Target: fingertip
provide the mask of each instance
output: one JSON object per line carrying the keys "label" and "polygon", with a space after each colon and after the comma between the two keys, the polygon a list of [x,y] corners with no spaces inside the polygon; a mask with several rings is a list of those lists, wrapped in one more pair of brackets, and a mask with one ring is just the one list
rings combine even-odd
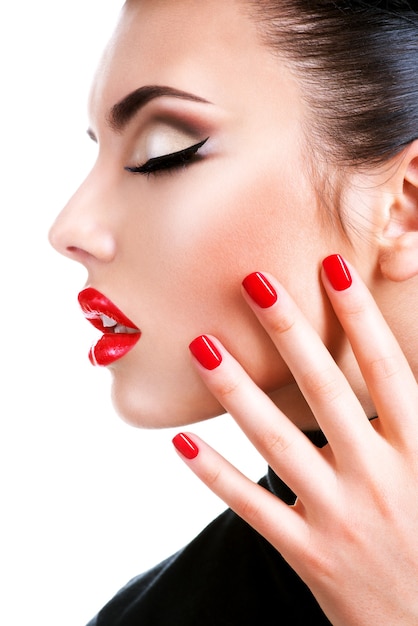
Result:
{"label": "fingertip", "polygon": [[245,277],[246,278],[242,281],[242,285],[249,297],[261,308],[270,308],[277,300],[277,293],[271,282],[267,279],[265,275],[260,272],[254,272]]}
{"label": "fingertip", "polygon": [[182,432],[177,434],[176,434],[172,440],[172,442],[175,448],[180,454],[182,456],[188,460],[196,458],[199,453],[199,448],[196,443],[192,440],[190,436]]}
{"label": "fingertip", "polygon": [[322,262],[322,266],[326,276],[333,289],[336,291],[344,291],[350,287],[352,283],[352,279],[350,271],[343,257],[339,254],[333,254],[326,257]]}
{"label": "fingertip", "polygon": [[207,370],[212,370],[218,367],[222,361],[222,355],[211,339],[207,335],[202,335],[196,338],[189,344],[189,350],[199,363]]}

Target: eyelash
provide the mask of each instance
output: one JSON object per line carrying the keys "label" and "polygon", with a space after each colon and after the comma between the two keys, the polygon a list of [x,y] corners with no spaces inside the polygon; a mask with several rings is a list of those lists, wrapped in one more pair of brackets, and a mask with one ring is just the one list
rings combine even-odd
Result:
{"label": "eyelash", "polygon": [[207,141],[210,138],[208,137],[203,140],[182,150],[152,158],[145,162],[144,164],[132,167],[128,166],[124,168],[128,172],[148,175],[153,174],[157,174],[160,172],[168,171],[186,167],[198,159],[198,151]]}

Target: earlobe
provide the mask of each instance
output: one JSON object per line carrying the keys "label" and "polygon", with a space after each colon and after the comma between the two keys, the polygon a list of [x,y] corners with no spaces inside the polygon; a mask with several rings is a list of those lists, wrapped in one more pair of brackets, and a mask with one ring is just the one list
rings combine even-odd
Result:
{"label": "earlobe", "polygon": [[383,233],[382,242],[379,258],[381,273],[389,280],[398,282],[407,280],[418,275],[418,139],[405,150],[400,163],[392,180],[393,185],[392,192],[392,203],[389,217]]}
{"label": "earlobe", "polygon": [[399,282],[407,280],[418,275],[418,231],[405,233],[394,238],[390,244],[381,248],[380,259],[380,268],[383,276],[392,281]]}

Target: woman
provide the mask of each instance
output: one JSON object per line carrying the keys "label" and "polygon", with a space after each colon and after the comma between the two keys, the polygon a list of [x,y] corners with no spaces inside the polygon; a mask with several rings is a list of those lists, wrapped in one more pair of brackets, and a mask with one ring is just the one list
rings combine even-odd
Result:
{"label": "woman", "polygon": [[184,426],[229,411],[273,468],[260,484],[255,486],[191,433],[178,433],[173,444],[194,472],[233,508],[222,515],[185,549],[127,585],[90,624],[357,624],[416,624],[418,619],[418,544],[415,538],[418,515],[415,494],[418,481],[416,408],[418,363],[413,315],[418,303],[418,150],[417,13],[408,2],[310,1],[128,0],[97,72],[90,96],[90,136],[100,147],[95,167],[51,228],[51,243],[62,253],[86,266],[89,281],[78,297],[85,316],[104,333],[88,355],[93,364],[109,367],[113,377],[113,401],[120,415],[134,426],[153,427]]}

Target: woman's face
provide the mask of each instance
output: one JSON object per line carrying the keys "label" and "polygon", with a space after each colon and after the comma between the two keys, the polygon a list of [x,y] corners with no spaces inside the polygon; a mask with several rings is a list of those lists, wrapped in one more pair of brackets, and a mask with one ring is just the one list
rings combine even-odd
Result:
{"label": "woman's face", "polygon": [[[88,271],[87,285],[105,295],[141,332],[139,336],[114,335],[95,349],[96,360],[110,368],[113,379],[113,397],[116,409],[131,424],[152,427],[185,425],[223,412],[192,367],[187,344],[200,333],[215,334],[240,361],[259,385],[269,392],[282,386],[294,393],[291,376],[266,335],[241,297],[240,283],[247,274],[256,270],[272,272],[286,285],[324,338],[334,337],[334,323],[319,286],[318,271],[323,256],[336,251],[344,253],[341,236],[331,230],[316,203],[314,189],[307,176],[305,143],[301,128],[304,112],[297,84],[283,63],[259,43],[253,22],[242,12],[243,3],[220,0],[128,0],[96,75],[90,98],[90,134],[98,145],[98,158],[90,174],[59,216],[51,231],[51,242],[62,253],[85,265]],[[89,301],[92,292],[85,292],[89,307],[95,309],[97,303]],[[120,350],[124,356],[114,360],[113,349]],[[100,312],[113,314],[102,303]]]}

